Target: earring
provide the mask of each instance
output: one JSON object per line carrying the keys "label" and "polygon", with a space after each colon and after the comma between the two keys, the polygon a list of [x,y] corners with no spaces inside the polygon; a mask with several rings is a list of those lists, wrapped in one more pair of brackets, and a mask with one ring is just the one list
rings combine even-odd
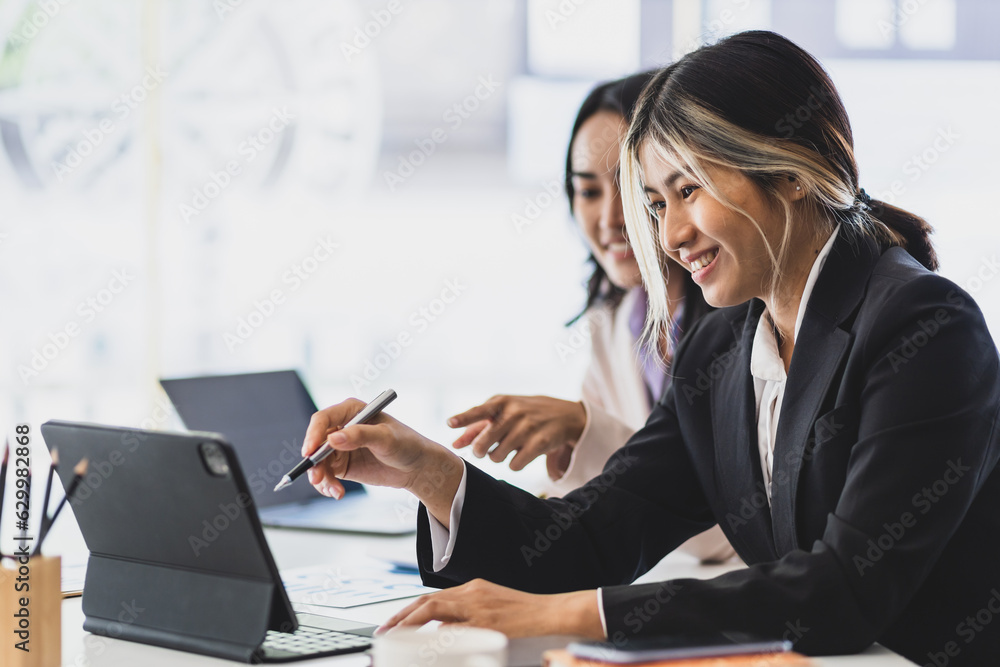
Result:
{"label": "earring", "polygon": [[801,190],[801,186],[796,186],[796,191],[800,191]]}

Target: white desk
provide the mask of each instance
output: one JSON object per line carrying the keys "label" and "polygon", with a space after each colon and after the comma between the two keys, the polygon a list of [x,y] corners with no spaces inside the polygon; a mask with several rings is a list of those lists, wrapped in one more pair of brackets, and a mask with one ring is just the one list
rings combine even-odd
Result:
{"label": "white desk", "polygon": [[[91,635],[82,630],[83,618],[81,598],[66,599],[63,604],[63,667],[172,667],[178,664],[215,667],[230,666],[238,663]],[[414,537],[391,538],[269,529],[267,537],[279,568],[285,569],[326,564],[348,564],[363,557],[373,548],[413,545]],[[701,566],[689,557],[678,554],[669,557],[640,581],[680,577],[708,578],[729,570],[733,566]],[[912,663],[880,647],[876,647],[859,656],[816,659],[820,667],[901,667]],[[378,624],[407,604],[409,599],[345,609],[329,609],[328,614]],[[369,664],[366,656],[356,655],[321,659],[295,664],[352,666]]]}

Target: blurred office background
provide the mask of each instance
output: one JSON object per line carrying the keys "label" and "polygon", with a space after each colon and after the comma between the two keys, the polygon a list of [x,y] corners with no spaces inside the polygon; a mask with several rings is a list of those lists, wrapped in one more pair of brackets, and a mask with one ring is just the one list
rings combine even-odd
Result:
{"label": "blurred office background", "polygon": [[401,396],[390,412],[443,443],[454,438],[443,419],[498,393],[541,393],[575,399],[586,360],[586,332],[563,325],[582,308],[585,251],[560,190],[566,143],[577,105],[594,82],[665,64],[700,44],[743,29],[768,28],[785,34],[822,59],[841,91],[853,120],[864,188],[925,216],[936,225],[943,273],[974,293],[995,335],[1000,335],[1000,209],[995,205],[1000,149],[1000,4],[992,0],[219,0],[0,0],[0,35],[6,39],[0,59],[0,418],[4,424],[60,418],[157,427],[175,427],[156,378],[298,367],[321,405],[353,395],[368,399],[391,385]]}

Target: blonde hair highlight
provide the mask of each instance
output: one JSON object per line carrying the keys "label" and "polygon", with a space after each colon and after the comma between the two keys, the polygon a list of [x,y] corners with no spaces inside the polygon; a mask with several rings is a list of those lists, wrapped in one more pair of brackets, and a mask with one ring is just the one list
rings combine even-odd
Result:
{"label": "blonde hair highlight", "polygon": [[[761,287],[775,295],[783,277],[781,268],[789,258],[791,233],[797,209],[822,223],[815,236],[828,235],[840,221],[843,235],[858,232],[888,245],[905,245],[901,236],[874,216],[874,210],[858,204],[856,190],[856,167],[853,172],[842,165],[855,165],[852,139],[829,124],[825,129],[826,139],[842,157],[842,164],[829,160],[814,148],[791,139],[764,135],[739,126],[669,83],[675,65],[660,72],[643,93],[621,150],[622,195],[627,230],[649,297],[649,311],[642,341],[656,342],[671,326],[666,294],[665,253],[659,242],[658,217],[651,210],[639,157],[642,150],[650,151],[649,159],[661,160],[688,175],[723,205],[747,218],[762,236],[773,269],[770,284]],[[784,209],[784,228],[781,238],[773,247],[755,218],[722,194],[705,168],[709,165],[737,170],[747,176],[767,198]],[[806,196],[796,206],[781,195],[775,185],[778,178],[794,178]]]}

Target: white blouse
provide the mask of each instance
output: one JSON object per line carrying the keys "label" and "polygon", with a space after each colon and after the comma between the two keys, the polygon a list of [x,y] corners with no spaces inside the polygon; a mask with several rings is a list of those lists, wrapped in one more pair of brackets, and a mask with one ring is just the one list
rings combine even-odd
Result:
{"label": "white blouse", "polygon": [[[776,433],[787,376],[784,367],[773,331],[770,317],[765,312],[759,319],[752,346],[750,368],[754,381],[756,409],[758,449],[768,503],[771,501],[771,480]],[[800,300],[794,330],[794,339],[797,340],[809,298],[819,274],[832,247],[840,227],[839,222],[813,263]]]}

